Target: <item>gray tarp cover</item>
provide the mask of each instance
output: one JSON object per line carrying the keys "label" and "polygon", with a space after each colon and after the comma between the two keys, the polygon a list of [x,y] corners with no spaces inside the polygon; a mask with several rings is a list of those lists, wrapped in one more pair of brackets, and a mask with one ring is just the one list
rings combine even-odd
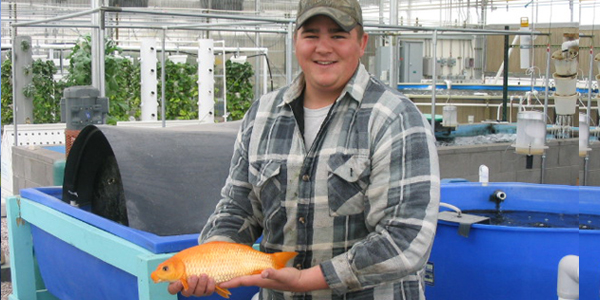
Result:
{"label": "gray tarp cover", "polygon": [[65,170],[65,182],[63,188],[63,200],[68,202],[74,200],[80,204],[97,200],[80,199],[90,196],[90,190],[98,187],[99,178],[81,178],[86,176],[97,177],[107,156],[113,156],[106,149],[106,140],[115,156],[122,183],[127,212],[128,226],[159,235],[175,235],[193,233],[199,233],[220,199],[220,191],[226,180],[236,138],[240,123],[236,122],[215,124],[205,124],[189,127],[151,129],[119,126],[99,126],[82,130],[70,151]]}

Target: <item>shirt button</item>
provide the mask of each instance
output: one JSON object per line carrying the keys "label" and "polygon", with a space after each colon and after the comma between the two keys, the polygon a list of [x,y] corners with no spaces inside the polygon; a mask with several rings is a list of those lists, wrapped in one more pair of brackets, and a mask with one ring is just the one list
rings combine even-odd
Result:
{"label": "shirt button", "polygon": [[301,264],[297,264],[295,267],[299,270],[303,269],[302,268],[302,265]]}
{"label": "shirt button", "polygon": [[303,217],[301,217],[298,219],[301,224],[305,224],[305,218]]}
{"label": "shirt button", "polygon": [[310,176],[308,174],[304,174],[302,177],[302,180],[305,181],[305,182],[310,180]]}

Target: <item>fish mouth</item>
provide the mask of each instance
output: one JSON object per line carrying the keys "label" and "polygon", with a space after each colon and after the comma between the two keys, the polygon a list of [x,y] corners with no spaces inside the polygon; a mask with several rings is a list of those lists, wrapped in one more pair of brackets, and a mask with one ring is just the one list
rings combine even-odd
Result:
{"label": "fish mouth", "polygon": [[154,283],[162,282],[163,280],[156,275],[158,274],[152,273],[151,275],[151,279],[155,282]]}

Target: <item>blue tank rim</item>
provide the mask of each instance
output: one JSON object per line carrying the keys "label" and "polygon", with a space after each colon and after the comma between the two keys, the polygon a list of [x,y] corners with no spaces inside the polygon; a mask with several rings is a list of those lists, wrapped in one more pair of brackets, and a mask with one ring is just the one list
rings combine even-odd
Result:
{"label": "blue tank rim", "polygon": [[[441,183],[442,195],[444,187],[445,188],[478,187],[500,188],[505,187],[529,188],[534,187],[539,188],[567,190],[580,193],[581,191],[590,192],[600,192],[600,187],[563,185],[549,184],[542,184],[518,182],[490,182],[484,185],[485,184],[479,182],[459,181],[447,181]],[[472,228],[484,230],[511,232],[552,234],[550,233],[570,234],[577,233],[587,235],[595,235],[600,234],[600,229],[592,229],[580,230],[579,227],[565,228],[531,227],[519,227],[499,225],[479,224],[472,224]],[[438,220],[438,225],[441,224],[458,228],[459,224],[457,223],[440,220]],[[449,209],[440,207],[440,211],[449,211]],[[439,201],[443,202],[443,198]]]}

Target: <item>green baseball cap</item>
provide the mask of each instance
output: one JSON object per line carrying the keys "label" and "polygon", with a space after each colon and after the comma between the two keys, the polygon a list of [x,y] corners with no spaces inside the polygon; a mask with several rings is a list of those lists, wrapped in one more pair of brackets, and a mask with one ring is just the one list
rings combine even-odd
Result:
{"label": "green baseball cap", "polygon": [[361,7],[357,0],[300,0],[297,13],[296,28],[300,28],[307,20],[314,16],[323,15],[329,17],[337,23],[341,28],[347,32],[351,31],[355,26],[363,23]]}

